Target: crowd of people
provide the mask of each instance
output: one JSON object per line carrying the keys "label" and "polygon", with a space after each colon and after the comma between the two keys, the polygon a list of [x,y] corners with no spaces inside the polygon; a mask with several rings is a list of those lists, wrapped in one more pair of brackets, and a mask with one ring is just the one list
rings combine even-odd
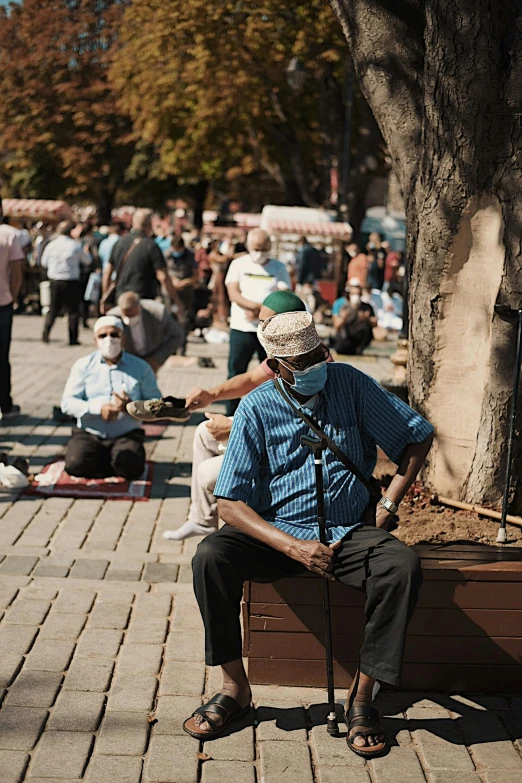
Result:
{"label": "crowd of people", "polygon": [[[251,692],[241,655],[240,604],[244,580],[270,581],[308,571],[367,592],[366,626],[357,675],[346,699],[347,745],[357,754],[370,759],[388,752],[383,726],[372,702],[376,682],[399,684],[406,629],[416,603],[421,577],[417,555],[386,530],[425,459],[434,435],[430,423],[349,363],[335,361],[319,334],[302,288],[315,285],[321,272],[321,256],[303,240],[296,262],[296,293],[287,266],[271,256],[270,236],[260,229],[253,230],[231,259],[213,243],[191,250],[179,236],[162,243],[153,237],[150,212],[137,210],[131,233],[115,225],[98,246],[101,281],[93,330],[94,350],[74,363],[63,391],[61,410],[76,421],[64,455],[68,474],[87,479],[117,476],[132,482],[145,473],[144,422],[168,419],[186,422],[192,412],[222,400],[228,403],[227,416],[210,412],[195,431],[190,510],[186,522],[164,534],[169,541],[204,535],[193,561],[194,588],[205,628],[206,665],[222,667],[223,683],[220,691],[183,721],[183,731],[204,742],[218,737],[250,708]],[[196,290],[213,280],[217,287],[212,306],[230,329],[229,379],[212,389],[193,388],[184,400],[162,395],[155,376],[167,357],[186,347],[186,336],[198,318]],[[345,292],[333,305],[335,347],[347,353],[360,353],[367,345],[379,318],[367,296],[393,296],[398,263],[371,237],[365,254],[351,244]],[[63,308],[69,315],[69,344],[77,344],[79,319],[93,313],[80,310],[86,271],[92,263],[93,243],[83,242],[74,225],[65,223],[38,251],[51,284],[51,302],[44,324],[43,340],[48,343],[54,320]],[[13,309],[22,284],[23,250],[15,229],[3,223],[0,227],[0,355],[2,416],[7,418],[19,412],[10,397],[8,352]],[[321,435],[325,450],[325,543],[320,543],[314,461],[301,439],[311,431]],[[374,497],[370,484],[379,446],[399,468],[384,496]],[[248,365],[254,354],[260,361],[252,370]]]}

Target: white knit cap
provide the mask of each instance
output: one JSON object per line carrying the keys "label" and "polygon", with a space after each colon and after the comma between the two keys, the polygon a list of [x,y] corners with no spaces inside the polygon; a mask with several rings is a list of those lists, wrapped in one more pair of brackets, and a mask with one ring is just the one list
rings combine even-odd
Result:
{"label": "white knit cap", "polygon": [[264,321],[259,331],[259,339],[269,356],[278,357],[298,356],[310,352],[321,344],[312,315],[307,312],[297,311],[277,314]]}
{"label": "white knit cap", "polygon": [[123,332],[124,328],[123,322],[119,317],[112,315],[105,315],[99,318],[98,318],[94,325],[94,334],[96,335],[99,329],[105,327],[113,327]]}

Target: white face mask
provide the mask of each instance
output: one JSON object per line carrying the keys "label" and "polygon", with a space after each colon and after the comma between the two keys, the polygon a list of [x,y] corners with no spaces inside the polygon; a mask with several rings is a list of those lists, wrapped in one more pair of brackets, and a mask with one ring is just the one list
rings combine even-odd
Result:
{"label": "white face mask", "polygon": [[266,263],[269,258],[269,253],[266,251],[261,251],[253,250],[248,252],[253,262],[256,264],[262,265]]}
{"label": "white face mask", "polygon": [[139,315],[131,316],[132,317],[121,315],[121,319],[126,326],[133,327],[139,325],[141,321],[141,314],[137,314]]}
{"label": "white face mask", "polygon": [[359,294],[350,294],[350,303],[352,307],[355,307],[360,304],[361,298]]}
{"label": "white face mask", "polygon": [[104,358],[111,360],[115,359],[122,351],[122,342],[121,338],[107,337],[97,340],[98,348]]}

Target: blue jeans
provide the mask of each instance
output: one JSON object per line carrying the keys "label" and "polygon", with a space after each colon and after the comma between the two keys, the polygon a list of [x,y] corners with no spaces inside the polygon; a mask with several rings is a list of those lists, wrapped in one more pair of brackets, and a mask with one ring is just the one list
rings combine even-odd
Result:
{"label": "blue jeans", "polygon": [[0,306],[0,411],[7,412],[12,408],[11,389],[11,370],[9,360],[9,355],[12,331],[13,311],[13,304]]}

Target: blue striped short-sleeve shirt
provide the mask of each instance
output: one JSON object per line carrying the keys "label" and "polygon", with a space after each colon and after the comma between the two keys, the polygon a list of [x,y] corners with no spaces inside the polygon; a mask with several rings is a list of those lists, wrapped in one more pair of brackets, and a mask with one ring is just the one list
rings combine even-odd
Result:
{"label": "blue striped short-sleeve shirt", "polygon": [[[311,451],[300,444],[301,435],[311,435],[310,430],[278,393],[270,380],[246,396],[241,402],[234,417],[231,435],[215,489],[215,497],[243,501],[269,522],[298,539],[319,539],[314,463]],[[394,395],[387,392],[370,377],[347,364],[330,363],[327,382],[314,409],[314,417],[328,436],[343,450],[369,479],[377,461],[377,446],[381,447],[392,461],[398,465],[406,445],[423,441],[433,432],[433,426]],[[340,463],[330,451],[325,450],[323,460],[327,540],[332,543],[342,538],[360,524],[360,518],[369,501],[369,493],[363,484]]]}

